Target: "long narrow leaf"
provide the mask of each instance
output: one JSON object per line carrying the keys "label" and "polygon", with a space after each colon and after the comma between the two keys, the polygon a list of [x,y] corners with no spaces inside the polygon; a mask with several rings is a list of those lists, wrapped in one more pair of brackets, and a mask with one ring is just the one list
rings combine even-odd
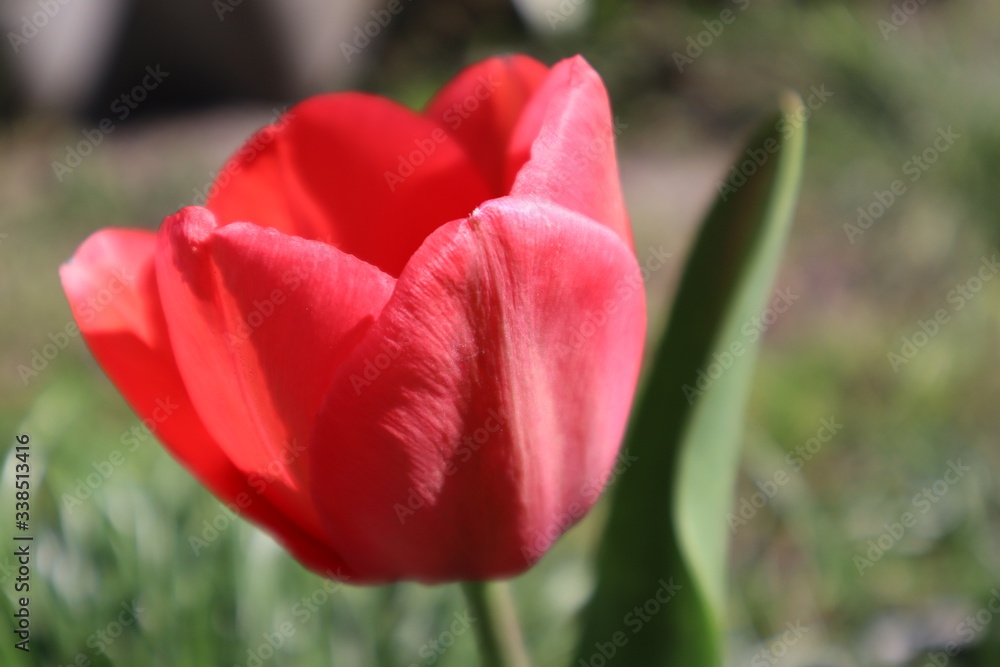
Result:
{"label": "long narrow leaf", "polygon": [[727,182],[702,227],[686,264],[667,330],[658,347],[649,378],[629,429],[627,448],[638,460],[613,491],[609,520],[598,558],[599,585],[585,612],[583,634],[572,666],[603,664],[602,659],[624,665],[714,667],[723,664],[726,560],[730,530],[725,519],[731,507],[741,439],[741,427],[757,353],[757,341],[743,333],[743,326],[766,308],[792,219],[804,156],[805,136],[801,99],[789,94],[778,114],[767,121],[736,162],[752,175],[743,180],[737,176]]}

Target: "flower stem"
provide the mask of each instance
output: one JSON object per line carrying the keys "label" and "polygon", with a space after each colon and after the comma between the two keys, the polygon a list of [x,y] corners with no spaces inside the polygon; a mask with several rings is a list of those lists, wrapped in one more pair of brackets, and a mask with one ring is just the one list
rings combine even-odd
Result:
{"label": "flower stem", "polygon": [[462,582],[462,588],[475,621],[474,626],[480,650],[483,667],[531,667],[525,649],[514,603],[508,585],[504,582]]}

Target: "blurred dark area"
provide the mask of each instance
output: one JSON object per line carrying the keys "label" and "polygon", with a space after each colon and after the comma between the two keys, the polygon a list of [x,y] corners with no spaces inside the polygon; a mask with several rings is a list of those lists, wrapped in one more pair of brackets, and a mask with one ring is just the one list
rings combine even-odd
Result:
{"label": "blurred dark area", "polygon": [[291,98],[298,92],[294,84],[297,74],[283,36],[273,29],[280,20],[281,7],[275,3],[246,0],[231,12],[222,13],[210,2],[171,2],[167,0],[130,0],[121,7],[120,26],[108,59],[92,93],[86,97],[85,113],[88,120],[99,120],[107,111],[107,101],[143,78],[146,66],[155,65],[170,73],[171,85],[137,109],[136,117],[165,110],[180,111],[227,103],[253,101],[274,102]]}
{"label": "blurred dark area", "polygon": [[[343,85],[370,90],[393,85],[393,80],[420,71],[454,68],[454,54],[466,52],[472,45],[509,44],[511,39],[527,43],[528,33],[514,8],[504,0],[479,0],[424,3],[399,0],[403,9],[382,27],[351,68],[338,44],[354,42],[353,26],[363,26],[373,19],[371,12],[388,12],[376,2],[349,0],[340,4],[306,1],[283,3],[272,0],[230,0],[171,2],[167,0],[122,0],[106,4],[99,18],[67,26],[64,44],[74,45],[46,64],[27,62],[23,71],[12,71],[11,50],[5,51],[0,85],[5,113],[57,110],[92,122],[106,116],[109,102],[141,81],[148,66],[158,66],[173,77],[171,84],[137,108],[126,123],[150,114],[197,109],[235,102],[284,102]],[[24,3],[27,12],[19,21],[8,17],[7,28],[17,35],[10,44],[22,59],[41,61],[49,55],[31,42],[44,40],[49,23],[59,22],[65,5],[53,0],[51,17],[36,4]],[[42,100],[30,78],[32,72],[44,69],[55,79],[88,79],[85,89],[59,91]],[[307,36],[296,31],[297,23],[315,27]],[[317,53],[334,54],[327,62],[317,61]],[[92,20],[101,22],[100,30],[90,30]]]}
{"label": "blurred dark area", "polygon": [[[242,102],[286,102],[309,94],[345,86],[372,91],[391,90],[410,78],[427,76],[427,72],[448,72],[481,54],[520,50],[549,61],[589,47],[593,58],[613,69],[609,78],[617,87],[616,95],[628,101],[643,94],[672,89],[680,77],[671,57],[670,43],[657,31],[641,27],[663,11],[658,2],[638,2],[631,6],[611,1],[565,0],[544,11],[535,8],[534,22],[508,0],[441,0],[437,2],[399,1],[401,10],[363,46],[356,62],[347,62],[340,44],[355,44],[355,29],[369,23],[388,3],[348,0],[336,6],[310,0],[282,3],[272,0],[228,0],[172,2],[165,0],[122,0],[103,2],[99,16],[75,24],[63,18],[64,3],[51,0],[52,16],[34,3],[17,1],[25,12],[8,7],[5,25],[12,50],[4,51],[0,82],[4,116],[53,111],[96,122],[107,114],[108,103],[141,81],[148,66],[159,66],[173,77],[171,85],[153,95],[123,122],[132,122],[148,115]],[[54,56],[48,46],[50,25],[58,24],[63,47]],[[76,84],[53,92],[37,73],[54,81],[71,80]],[[710,12],[714,3],[692,3],[699,11]],[[314,26],[307,36],[295,31],[298,24]],[[572,17],[577,13],[589,15],[583,24]],[[317,54],[335,55],[323,62]],[[572,30],[559,27],[570,21]]]}

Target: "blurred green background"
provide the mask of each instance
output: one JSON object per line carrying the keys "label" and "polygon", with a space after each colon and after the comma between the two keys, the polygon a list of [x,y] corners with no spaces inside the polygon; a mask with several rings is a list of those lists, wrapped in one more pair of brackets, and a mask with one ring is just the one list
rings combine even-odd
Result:
{"label": "blurred green background", "polygon": [[[266,2],[227,3],[228,9],[176,10],[161,24],[153,2],[134,3],[106,36],[87,89],[70,96],[33,91],[34,70],[19,61],[70,18],[57,12],[23,50],[10,39],[42,5],[31,1],[8,13],[0,66],[0,398],[3,468],[0,539],[11,544],[15,434],[31,436],[33,559],[31,655],[13,651],[6,609],[0,664],[66,665],[381,665],[475,665],[473,633],[451,629],[466,607],[457,588],[404,584],[381,588],[338,587],[304,571],[264,534],[228,514],[141,429],[133,452],[127,434],[139,424],[76,336],[34,377],[18,372],[71,321],[56,270],[91,231],[108,226],[155,228],[164,216],[199,197],[228,154],[278,109],[320,89],[368,89],[418,107],[462,66],[496,52],[523,51],[549,62],[582,52],[606,80],[621,127],[619,156],[640,262],[660,248],[673,256],[648,282],[651,336],[660,332],[692,234],[749,131],[785,88],[798,89],[812,109],[804,186],[789,250],[776,286],[799,297],[768,326],[745,435],[731,555],[730,653],[733,665],[1000,665],[1000,623],[988,605],[1000,597],[1000,494],[998,487],[1000,280],[994,280],[1000,203],[1000,2],[838,2],[726,1],[712,2],[556,2],[548,11],[526,0],[513,6],[502,0],[411,3],[349,63],[338,46],[386,3],[359,3],[354,15],[313,30],[337,67],[309,69],[280,38],[267,42]],[[591,559],[604,515],[600,505],[531,572],[513,582],[529,645],[538,665],[566,665],[576,638],[575,616],[593,587]],[[108,115],[108,102],[130,88],[159,56],[174,73],[60,180],[52,168]],[[0,603],[11,605],[16,564],[9,548],[0,549]],[[189,541],[215,522],[218,535],[196,555]],[[810,628],[793,646],[781,643],[788,622]],[[294,631],[272,652],[267,642],[286,621]],[[907,511],[917,519],[897,540],[892,525]],[[212,54],[258,52],[236,63]],[[194,51],[202,61],[178,59],[177,50]],[[962,648],[952,656],[942,652],[951,641]],[[970,468],[956,480],[949,466]]]}

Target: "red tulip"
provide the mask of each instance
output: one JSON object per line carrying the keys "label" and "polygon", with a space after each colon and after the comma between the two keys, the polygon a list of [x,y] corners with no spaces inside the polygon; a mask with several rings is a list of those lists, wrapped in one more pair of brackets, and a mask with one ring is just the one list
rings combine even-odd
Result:
{"label": "red tulip", "polygon": [[[221,172],[205,207],[190,206],[164,220],[158,232],[106,228],[92,235],[61,270],[63,285],[86,342],[117,387],[177,459],[229,506],[270,531],[308,568],[360,582],[479,579],[513,575],[527,568],[593,504],[615,461],[637,380],[645,328],[644,294],[618,178],[608,97],[599,77],[580,56],[548,68],[525,56],[489,59],[462,72],[434,98],[422,116],[383,98],[350,92],[311,97],[249,140]],[[115,276],[129,277],[111,298],[102,297]]]}

